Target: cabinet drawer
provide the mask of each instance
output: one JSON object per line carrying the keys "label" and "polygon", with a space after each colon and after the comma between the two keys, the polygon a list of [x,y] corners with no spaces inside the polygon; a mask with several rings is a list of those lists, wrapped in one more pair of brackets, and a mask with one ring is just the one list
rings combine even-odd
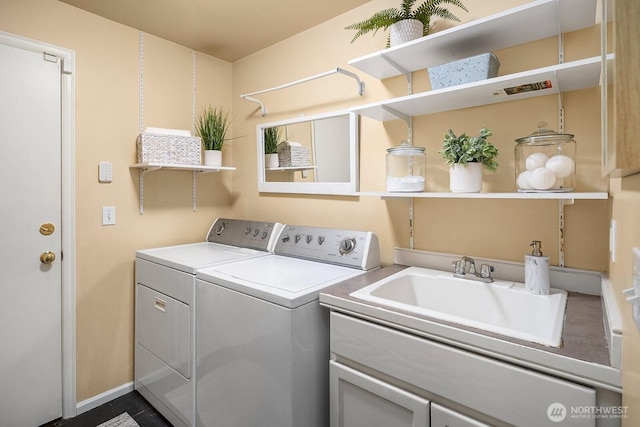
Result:
{"label": "cabinet drawer", "polygon": [[429,427],[429,401],[343,365],[330,360],[330,389],[331,427]]}
{"label": "cabinet drawer", "polygon": [[[339,361],[346,358],[402,381],[507,423],[522,426],[551,426],[558,425],[547,416],[547,412],[552,404],[560,403],[569,411],[574,407],[595,407],[597,392],[593,389],[562,380],[412,335],[334,312],[331,316],[331,350]],[[572,418],[567,413],[562,425],[579,426],[595,426],[595,418]]]}
{"label": "cabinet drawer", "polygon": [[438,404],[432,403],[431,408],[431,427],[489,427],[489,425],[482,423]]}

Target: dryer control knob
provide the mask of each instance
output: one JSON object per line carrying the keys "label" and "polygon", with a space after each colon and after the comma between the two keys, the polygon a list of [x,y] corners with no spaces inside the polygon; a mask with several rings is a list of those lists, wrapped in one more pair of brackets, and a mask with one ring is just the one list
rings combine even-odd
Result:
{"label": "dryer control knob", "polygon": [[355,249],[356,243],[356,242],[355,238],[345,238],[340,241],[339,248],[341,256],[347,254],[351,252]]}
{"label": "dryer control knob", "polygon": [[215,228],[215,232],[217,235],[221,235],[225,229],[225,225],[226,224],[222,223]]}

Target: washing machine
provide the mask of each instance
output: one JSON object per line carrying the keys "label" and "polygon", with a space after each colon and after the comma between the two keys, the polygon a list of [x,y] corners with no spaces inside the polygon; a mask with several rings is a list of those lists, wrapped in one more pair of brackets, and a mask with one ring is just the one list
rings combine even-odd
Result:
{"label": "washing machine", "polygon": [[258,258],[237,261],[214,268],[199,269],[196,274],[196,425],[203,427],[326,427],[329,423],[328,389],[329,335],[329,315],[327,310],[319,305],[319,292],[326,287],[379,267],[380,261],[378,238],[372,233],[303,226],[285,226],[275,245],[274,254]]}
{"label": "washing machine", "polygon": [[196,314],[195,295],[196,269],[208,266],[215,266],[239,260],[252,259],[269,255],[273,250],[275,239],[282,228],[282,224],[219,218],[210,227],[205,242],[136,251],[135,272],[135,388],[166,418],[175,426],[195,426],[195,318]]}

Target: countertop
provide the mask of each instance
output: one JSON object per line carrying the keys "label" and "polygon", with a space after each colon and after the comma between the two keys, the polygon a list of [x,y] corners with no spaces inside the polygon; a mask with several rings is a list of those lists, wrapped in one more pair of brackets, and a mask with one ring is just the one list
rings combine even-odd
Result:
{"label": "countertop", "polygon": [[333,310],[339,311],[432,339],[524,366],[620,392],[621,388],[621,379],[620,370],[611,367],[604,328],[601,297],[573,292],[568,292],[565,323],[562,335],[562,345],[556,348],[533,343],[478,329],[417,314],[351,297],[350,293],[404,269],[406,266],[394,264],[390,266],[368,272],[325,289],[320,293],[320,303]]}

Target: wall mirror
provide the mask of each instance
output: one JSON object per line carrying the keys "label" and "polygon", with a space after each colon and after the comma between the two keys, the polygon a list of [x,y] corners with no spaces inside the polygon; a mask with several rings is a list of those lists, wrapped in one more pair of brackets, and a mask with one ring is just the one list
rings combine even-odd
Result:
{"label": "wall mirror", "polygon": [[[264,192],[343,195],[354,195],[358,190],[358,115],[348,111],[338,111],[257,125],[258,191]],[[276,159],[268,157],[266,148],[272,147],[277,142]]]}

